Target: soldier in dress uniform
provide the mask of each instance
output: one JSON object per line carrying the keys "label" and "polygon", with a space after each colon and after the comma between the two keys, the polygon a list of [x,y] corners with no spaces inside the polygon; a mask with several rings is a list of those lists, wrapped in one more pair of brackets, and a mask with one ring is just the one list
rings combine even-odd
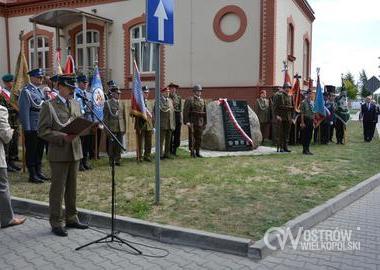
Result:
{"label": "soldier in dress uniform", "polygon": [[277,136],[277,151],[284,152],[292,152],[288,148],[288,144],[290,128],[292,119],[292,113],[294,109],[292,105],[292,98],[288,95],[288,91],[291,89],[290,78],[289,76],[285,76],[285,81],[282,89],[281,87],[278,92],[274,95],[273,100],[273,105],[274,117],[276,120],[276,124],[277,128],[276,132]]}
{"label": "soldier in dress uniform", "polygon": [[76,206],[76,199],[77,177],[79,165],[82,154],[81,139],[76,135],[70,135],[59,131],[70,121],[82,115],[79,103],[73,97],[76,80],[74,76],[66,75],[59,75],[58,82],[59,95],[53,100],[46,102],[42,105],[39,121],[38,132],[39,136],[49,142],[49,147],[48,158],[50,165],[52,176],[49,197],[49,207],[50,215],[49,219],[53,234],[60,236],[67,236],[67,232],[63,225],[63,219],[62,202],[64,197],[65,203],[65,219],[67,228],[87,229],[87,225],[80,223]]}
{"label": "soldier in dress uniform", "polygon": [[[123,143],[123,138],[126,132],[127,123],[126,120],[126,111],[125,104],[120,101],[120,96],[121,92],[117,86],[113,85],[109,90],[111,95],[110,99],[108,99],[105,103],[103,111],[104,119],[103,117],[104,122],[115,135],[120,142]],[[117,142],[113,141],[112,137],[107,133],[108,146],[108,150],[109,160],[112,165],[113,158],[115,162],[115,165],[120,166],[121,164],[121,149]]]}
{"label": "soldier in dress uniform", "polygon": [[312,136],[313,128],[313,107],[311,101],[311,91],[309,88],[304,94],[304,99],[301,104],[300,110],[301,116],[300,114],[301,122],[300,126],[301,128],[301,140],[303,147],[303,154],[308,155],[312,155],[309,148]]}
{"label": "soldier in dress uniform", "polygon": [[161,159],[170,158],[170,146],[172,133],[175,129],[174,108],[172,100],[169,97],[170,92],[169,88],[165,87],[166,88],[161,89],[161,94],[159,106],[160,112],[160,147]]}
{"label": "soldier in dress uniform", "polygon": [[177,154],[177,149],[180,145],[181,134],[182,118],[182,101],[181,97],[178,93],[178,89],[179,87],[178,85],[174,83],[169,83],[168,87],[170,91],[170,98],[172,99],[174,108],[175,118],[175,128],[172,134],[171,141],[171,154],[176,156]]}
{"label": "soldier in dress uniform", "polygon": [[38,137],[37,134],[38,124],[40,111],[45,99],[44,94],[40,88],[43,78],[43,72],[40,68],[29,71],[28,73],[30,77],[30,82],[21,91],[19,99],[19,115],[22,126],[24,132],[26,153],[26,163],[29,174],[29,181],[35,183],[42,183],[49,178],[43,175],[41,169],[43,152],[45,144],[44,140]]}
{"label": "soldier in dress uniform", "polygon": [[[135,125],[134,127],[136,131],[136,140],[138,149],[137,152],[137,161],[142,161],[142,158],[144,161],[151,162],[152,160],[151,156],[152,140],[153,128],[152,109],[149,105],[148,100],[149,93],[149,89],[147,86],[143,86],[142,89],[144,97],[144,101],[147,112],[147,119],[140,117],[135,116]],[[144,154],[142,154],[143,144],[144,146]]]}
{"label": "soldier in dress uniform", "polygon": [[347,98],[347,92],[345,88],[343,78],[342,79],[342,84],[341,91],[338,97],[335,98],[336,107],[335,114],[336,119],[335,124],[336,134],[337,144],[344,144],[345,138],[345,134],[346,124],[348,121],[350,117],[348,109]]}
{"label": "soldier in dress uniform", "polygon": [[202,157],[200,153],[200,149],[203,131],[207,123],[206,104],[204,100],[201,96],[203,90],[200,84],[193,86],[193,91],[194,95],[186,100],[184,105],[183,116],[184,123],[188,126],[189,132],[189,143],[190,153],[191,157]]}
{"label": "soldier in dress uniform", "polygon": [[0,96],[0,104],[8,109],[8,116],[9,114],[8,120],[11,127],[14,131],[11,141],[7,144],[4,145],[5,155],[6,155],[7,167],[8,172],[13,172],[22,170],[21,168],[15,164],[15,161],[18,161],[18,151],[19,129],[18,110],[16,106],[11,104],[14,93],[12,93],[12,89],[14,80],[14,76],[11,74],[7,74],[1,77],[5,87],[1,90],[5,93]]}
{"label": "soldier in dress uniform", "polygon": [[[74,94],[75,99],[79,102],[82,114],[84,118],[90,121],[94,122],[95,119],[91,110],[92,102],[91,94],[88,88],[88,79],[86,75],[80,74],[77,78],[78,87],[75,89]],[[84,134],[84,135],[80,137],[82,146],[83,157],[80,162],[79,169],[80,171],[89,170],[93,169],[89,163],[90,155],[93,145],[94,138],[94,134],[89,130],[88,134]],[[84,96],[87,100],[83,100]]]}
{"label": "soldier in dress uniform", "polygon": [[271,122],[270,115],[270,106],[269,101],[266,96],[267,94],[265,90],[261,90],[260,93],[260,97],[256,100],[255,111],[258,117],[260,123],[260,127],[262,135],[262,143],[264,142],[264,138],[268,138],[269,136],[270,122]]}

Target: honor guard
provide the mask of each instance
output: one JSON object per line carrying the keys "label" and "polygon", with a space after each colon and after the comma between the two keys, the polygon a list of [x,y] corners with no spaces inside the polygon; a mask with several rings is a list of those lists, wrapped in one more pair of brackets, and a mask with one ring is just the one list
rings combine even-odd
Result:
{"label": "honor guard", "polygon": [[177,155],[177,149],[180,145],[181,134],[182,118],[182,101],[181,97],[178,93],[178,89],[179,87],[177,84],[171,83],[168,86],[168,87],[170,91],[170,97],[172,100],[174,108],[175,120],[175,128],[173,132],[172,131],[171,144],[171,154],[176,155]]}
{"label": "honor guard", "polygon": [[312,136],[313,128],[313,107],[311,101],[311,91],[309,88],[304,94],[304,99],[301,104],[300,110],[301,116],[301,125],[300,123],[301,131],[301,140],[303,147],[303,154],[308,155],[312,155],[309,148]]}
{"label": "honor guard", "polygon": [[24,132],[26,153],[26,164],[29,174],[29,181],[35,183],[43,183],[44,180],[48,180],[48,178],[42,174],[41,169],[43,152],[45,143],[44,140],[38,137],[37,133],[40,111],[45,99],[44,94],[40,88],[43,78],[43,72],[40,68],[29,71],[28,73],[30,77],[30,82],[21,91],[19,99],[19,115],[21,124]]}
{"label": "honor guard", "polygon": [[5,152],[7,164],[7,170],[10,172],[20,171],[22,169],[14,163],[18,160],[18,149],[19,131],[19,127],[18,110],[16,106],[12,105],[13,99],[17,100],[12,92],[14,77],[12,74],[7,74],[2,77],[4,87],[1,92],[0,100],[0,104],[8,109],[8,120],[11,127],[14,131],[11,141],[7,144],[4,145]]}
{"label": "honor guard", "polygon": [[274,117],[276,121],[276,125],[277,129],[276,131],[277,137],[277,151],[282,152],[292,152],[288,148],[289,135],[292,118],[293,107],[292,104],[292,100],[288,93],[291,88],[290,78],[285,68],[285,81],[282,88],[274,95],[273,100],[273,105]]}
{"label": "honor guard", "polygon": [[170,158],[170,149],[171,137],[172,133],[175,128],[174,111],[173,101],[169,97],[170,91],[169,93],[169,88],[165,87],[165,88],[161,89],[161,94],[159,106],[160,112],[160,147],[161,159]]}
{"label": "honor guard", "polygon": [[[92,101],[91,94],[88,88],[89,81],[86,75],[81,74],[77,78],[77,82],[78,88],[77,86],[74,92],[75,99],[80,103],[81,112],[84,118],[88,120],[93,122],[94,118],[93,114],[91,110],[92,106]],[[85,134],[79,138],[81,138],[83,157],[80,162],[79,169],[81,171],[93,169],[92,168],[89,163],[90,156],[94,143],[94,135],[90,130],[87,135]],[[83,99],[86,98],[86,100]]]}
{"label": "honor guard", "polygon": [[[126,112],[125,103],[120,101],[120,96],[121,92],[115,83],[109,89],[111,95],[109,99],[105,103],[103,111],[104,119],[103,117],[104,122],[115,135],[119,141],[119,142],[123,143],[123,138],[126,132],[126,125],[127,127],[126,118]],[[111,166],[114,159],[115,165],[120,166],[121,164],[121,152],[122,150],[118,143],[113,140],[109,133],[107,134],[108,146],[108,153]]]}
{"label": "honor guard", "polygon": [[[147,112],[147,118],[145,119],[142,117],[135,117],[135,125],[134,127],[136,132],[137,152],[137,161],[142,161],[142,157],[144,161],[151,162],[152,160],[151,156],[152,140],[153,128],[154,128],[153,124],[152,113],[153,110],[148,102],[149,90],[148,86],[143,86],[142,89],[144,98],[144,102]],[[144,146],[144,154],[142,151]]]}
{"label": "honor guard", "polygon": [[63,215],[62,206],[63,198],[65,201],[65,219],[67,228],[86,229],[88,226],[79,222],[76,206],[77,174],[82,153],[81,140],[77,135],[68,135],[59,131],[72,120],[82,115],[79,103],[73,97],[76,81],[75,77],[61,74],[58,78],[58,84],[59,94],[56,99],[46,102],[42,105],[38,130],[39,136],[49,142],[48,160],[49,160],[52,176],[49,197],[49,206],[50,214],[49,219],[53,234],[60,236],[67,236],[67,232],[63,225]]}
{"label": "honor guard", "polygon": [[183,118],[184,122],[188,127],[189,131],[189,145],[191,157],[202,157],[200,151],[202,136],[203,131],[206,126],[207,122],[206,104],[204,100],[201,96],[203,90],[200,84],[193,87],[193,96],[187,99],[184,104]]}
{"label": "honor guard", "polygon": [[269,136],[270,122],[271,122],[270,115],[270,105],[269,100],[267,96],[266,90],[261,90],[260,93],[260,97],[256,100],[255,111],[258,117],[260,123],[260,127],[262,135],[262,143],[264,142],[264,138],[268,138]]}
{"label": "honor guard", "polygon": [[336,134],[337,144],[344,144],[346,124],[348,121],[350,117],[348,109],[347,94],[347,92],[345,88],[343,78],[342,79],[342,84],[341,91],[338,97],[337,96],[335,100],[336,106],[335,117],[336,119],[335,124]]}

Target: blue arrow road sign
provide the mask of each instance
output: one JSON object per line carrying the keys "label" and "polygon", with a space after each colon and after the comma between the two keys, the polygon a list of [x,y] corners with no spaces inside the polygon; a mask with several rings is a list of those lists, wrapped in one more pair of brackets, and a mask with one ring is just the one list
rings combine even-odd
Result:
{"label": "blue arrow road sign", "polygon": [[174,0],[147,0],[146,4],[147,34],[147,40],[148,42],[165,44],[174,45]]}

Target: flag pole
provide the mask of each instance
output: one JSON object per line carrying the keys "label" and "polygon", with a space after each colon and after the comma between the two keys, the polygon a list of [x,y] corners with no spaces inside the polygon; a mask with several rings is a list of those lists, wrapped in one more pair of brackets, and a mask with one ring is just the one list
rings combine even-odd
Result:
{"label": "flag pole", "polygon": [[[139,162],[141,158],[140,147],[142,143],[141,132],[142,131],[137,128],[135,131],[136,137],[136,161]],[[133,73],[137,71],[138,69],[135,57],[135,48],[131,48],[132,56],[133,69]],[[135,116],[135,125],[137,120]],[[132,80],[132,83],[134,83],[134,80]],[[132,90],[132,94],[133,96],[133,92]],[[133,84],[132,87],[134,87]],[[134,78],[134,73],[133,76]]]}
{"label": "flag pole", "polygon": [[[21,139],[22,147],[22,172],[25,173],[26,171],[26,159],[25,144],[25,140],[24,133],[22,129],[22,126],[20,126]],[[19,35],[20,47],[20,53],[23,48],[23,42],[22,37],[24,33],[24,30],[21,30]],[[21,62],[20,60],[20,64],[21,66]]]}

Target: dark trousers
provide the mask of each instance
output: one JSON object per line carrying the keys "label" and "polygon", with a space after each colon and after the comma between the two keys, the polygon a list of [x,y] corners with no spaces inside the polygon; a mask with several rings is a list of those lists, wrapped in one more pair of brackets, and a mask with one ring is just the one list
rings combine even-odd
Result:
{"label": "dark trousers", "polygon": [[266,122],[264,123],[260,123],[260,128],[262,135],[262,143],[263,143],[265,138],[269,139],[270,127],[270,122]]}
{"label": "dark trousers", "polygon": [[276,130],[277,136],[277,145],[282,149],[287,149],[289,138],[291,124],[289,121],[285,120],[286,121],[279,121],[277,124],[277,132]]}
{"label": "dark trousers", "polygon": [[26,159],[26,165],[28,168],[35,167],[40,167],[44,149],[45,145],[46,142],[37,136],[37,131],[27,131],[29,132],[24,132],[25,141]]}
{"label": "dark trousers", "polygon": [[[107,136],[108,144],[108,154],[110,162],[112,161],[112,158],[114,158],[115,162],[119,163],[121,159],[121,148],[117,142],[113,140],[113,138],[109,136]],[[123,133],[120,132],[116,132],[114,133],[119,142],[123,143]]]}
{"label": "dark trousers", "polygon": [[330,125],[329,129],[330,127],[329,139],[331,142],[333,137],[334,131],[334,127],[335,129],[334,124],[330,124]]}
{"label": "dark trousers", "polygon": [[168,129],[161,129],[160,132],[160,151],[161,157],[169,157],[170,155],[170,147],[172,132],[172,130]]}
{"label": "dark trousers", "polygon": [[320,138],[320,143],[323,144],[328,144],[328,143],[330,139],[330,129],[329,122],[327,121],[323,121],[320,126],[320,133],[321,131]]}
{"label": "dark trousers", "polygon": [[[152,138],[153,131],[151,130],[143,130],[137,131],[136,129],[136,139],[138,150],[138,155],[140,155],[136,158],[139,160],[141,160],[143,156],[145,159],[149,159],[151,158]],[[143,150],[144,148],[144,153],[142,152]]]}
{"label": "dark trousers", "polygon": [[93,153],[93,147],[94,135],[92,134],[88,135],[86,135],[81,137],[82,150],[83,154],[83,159],[89,159]]}
{"label": "dark trousers", "polygon": [[177,122],[175,129],[172,133],[171,142],[171,152],[172,154],[176,154],[176,149],[180,146],[181,132],[181,128],[182,124],[179,122],[178,124]]}
{"label": "dark trousers", "polygon": [[370,142],[372,139],[373,138],[376,126],[376,124],[375,122],[363,121],[363,130],[364,140],[368,142]]}
{"label": "dark trousers", "polygon": [[19,134],[18,129],[15,128],[14,131],[12,138],[9,144],[9,154],[8,159],[14,161],[19,160],[18,156],[19,154],[18,144],[19,138]]}
{"label": "dark trousers", "polygon": [[304,153],[309,152],[309,148],[312,137],[313,127],[313,123],[312,119],[306,118],[305,117],[304,122],[306,126],[303,128],[301,128],[301,140],[303,147],[303,151]]}
{"label": "dark trousers", "polygon": [[194,151],[199,154],[201,145],[202,138],[203,128],[194,126],[193,131],[190,127],[189,130],[189,147],[190,151]]}
{"label": "dark trousers", "polygon": [[336,134],[337,143],[339,143],[343,144],[344,132],[344,123],[339,119],[337,119],[335,124]]}

